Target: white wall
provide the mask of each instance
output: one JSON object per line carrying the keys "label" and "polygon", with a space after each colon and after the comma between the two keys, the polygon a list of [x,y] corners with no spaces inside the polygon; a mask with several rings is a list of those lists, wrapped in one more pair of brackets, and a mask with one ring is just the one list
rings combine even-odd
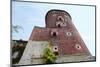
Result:
{"label": "white wall", "polygon": [[33,61],[37,58],[41,58],[43,56],[43,52],[46,47],[48,47],[48,42],[46,41],[33,41],[29,40],[27,44],[23,54],[18,64],[21,65],[34,64],[38,63],[38,61]]}

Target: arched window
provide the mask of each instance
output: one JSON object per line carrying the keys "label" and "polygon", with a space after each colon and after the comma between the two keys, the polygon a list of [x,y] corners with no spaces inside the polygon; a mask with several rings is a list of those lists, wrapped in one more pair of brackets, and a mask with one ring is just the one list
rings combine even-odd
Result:
{"label": "arched window", "polygon": [[58,18],[58,21],[60,21],[64,22],[64,18],[62,16],[58,16],[57,20]]}
{"label": "arched window", "polygon": [[59,29],[61,26],[59,23],[58,25]]}
{"label": "arched window", "polygon": [[61,26],[62,21],[61,23],[61,21],[57,21],[56,24],[56,26],[60,28]]}
{"label": "arched window", "polygon": [[58,46],[53,46],[53,50],[54,52],[58,51]]}
{"label": "arched window", "polygon": [[56,32],[53,32],[52,36],[56,37],[57,36]]}
{"label": "arched window", "polygon": [[58,46],[53,46],[53,51],[55,55],[58,55]]}
{"label": "arched window", "polygon": [[67,32],[66,35],[68,36],[72,36],[72,33],[71,32]]}
{"label": "arched window", "polygon": [[58,36],[58,32],[56,31],[51,31],[51,36],[53,37],[57,37]]}
{"label": "arched window", "polygon": [[75,48],[78,50],[82,49],[80,48],[82,47],[78,44],[75,44]]}

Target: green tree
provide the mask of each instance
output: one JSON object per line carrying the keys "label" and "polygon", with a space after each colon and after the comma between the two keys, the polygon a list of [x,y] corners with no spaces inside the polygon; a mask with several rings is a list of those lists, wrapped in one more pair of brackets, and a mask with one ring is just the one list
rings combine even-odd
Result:
{"label": "green tree", "polygon": [[48,47],[44,49],[44,56],[43,54],[44,62],[47,64],[51,64],[55,63],[56,58],[55,54],[51,51],[50,47]]}

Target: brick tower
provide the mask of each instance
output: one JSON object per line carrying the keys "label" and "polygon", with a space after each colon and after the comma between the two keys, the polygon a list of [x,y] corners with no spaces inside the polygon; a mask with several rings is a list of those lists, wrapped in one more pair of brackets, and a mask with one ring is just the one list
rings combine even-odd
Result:
{"label": "brick tower", "polygon": [[[33,59],[33,62],[31,58],[41,58],[42,53],[44,48],[45,48],[46,45],[48,45],[48,41],[51,41],[52,45],[52,51],[56,54],[54,55],[61,56],[65,55],[70,56],[77,56],[81,55],[86,56],[84,55],[88,56],[92,56],[91,55],[89,51],[81,37],[79,33],[75,27],[72,21],[72,19],[69,13],[63,10],[57,10],[56,9],[48,11],[45,17],[45,21],[46,27],[39,27],[35,26],[32,32],[27,45],[25,49],[24,53],[19,63],[22,64],[40,64],[43,62],[40,62],[40,59],[38,62]],[[30,60],[27,60],[28,59]]]}
{"label": "brick tower", "polygon": [[34,28],[29,40],[44,41],[42,40],[46,41],[50,40],[52,43],[54,47],[55,51],[57,51],[59,55],[61,54],[65,55],[63,54],[89,54],[90,56],[90,53],[81,37],[78,32],[73,23],[72,24],[72,19],[70,15],[66,11],[62,10],[50,10],[46,15],[45,20],[46,28],[34,27],[36,28]]}

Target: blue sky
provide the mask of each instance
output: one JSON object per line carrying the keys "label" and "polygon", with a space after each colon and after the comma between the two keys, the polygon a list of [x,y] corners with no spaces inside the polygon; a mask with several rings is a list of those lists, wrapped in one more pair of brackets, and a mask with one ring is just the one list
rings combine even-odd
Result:
{"label": "blue sky", "polygon": [[95,7],[91,6],[86,6],[72,5],[68,5],[54,4],[50,4],[36,3],[22,2],[18,2],[14,1],[13,3],[12,1],[12,24],[14,25],[18,25],[22,26],[23,30],[21,29],[19,29],[19,33],[13,33],[12,39],[15,39],[20,40],[18,39],[28,40],[32,31],[32,30],[34,27],[35,26],[45,27],[45,16],[48,11],[52,9],[59,9],[67,11],[72,17],[72,20],[75,26],[79,32],[81,36],[86,44],[86,45],[92,54],[93,55],[95,55]]}

